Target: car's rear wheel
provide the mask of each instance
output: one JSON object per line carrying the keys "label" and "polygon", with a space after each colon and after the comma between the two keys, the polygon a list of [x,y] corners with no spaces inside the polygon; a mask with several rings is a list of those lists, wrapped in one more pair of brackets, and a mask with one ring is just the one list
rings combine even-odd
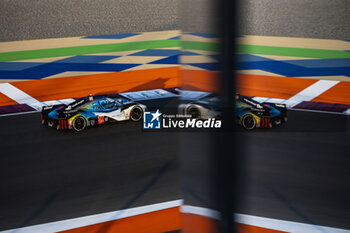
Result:
{"label": "car's rear wheel", "polygon": [[248,114],[244,116],[243,115],[242,122],[242,126],[247,130],[251,130],[255,128],[256,124],[255,118],[252,115]]}
{"label": "car's rear wheel", "polygon": [[143,113],[143,109],[139,106],[135,106],[131,109],[130,114],[130,119],[133,121],[140,121],[142,119]]}
{"label": "car's rear wheel", "polygon": [[199,110],[198,108],[194,106],[190,106],[187,110],[187,114],[191,116],[191,117],[196,119],[200,118],[200,114],[201,115]]}
{"label": "car's rear wheel", "polygon": [[82,117],[79,116],[77,117],[73,120],[73,128],[74,130],[79,132],[84,130],[86,128],[87,124],[86,120]]}

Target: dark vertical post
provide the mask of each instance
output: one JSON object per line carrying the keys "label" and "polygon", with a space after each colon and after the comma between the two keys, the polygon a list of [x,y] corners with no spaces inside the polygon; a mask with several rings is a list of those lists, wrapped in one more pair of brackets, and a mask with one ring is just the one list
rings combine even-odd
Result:
{"label": "dark vertical post", "polygon": [[233,217],[235,208],[236,174],[238,172],[237,168],[236,157],[238,156],[235,150],[236,140],[234,131],[236,126],[234,114],[235,96],[235,57],[236,17],[236,0],[220,0],[218,9],[219,21],[218,29],[220,37],[221,37],[220,44],[221,61],[220,78],[222,105],[222,117],[223,127],[216,141],[216,145],[218,154],[217,159],[217,166],[218,192],[219,210],[221,214],[220,229],[220,233],[230,233],[235,232]]}
{"label": "dark vertical post", "polygon": [[[237,170],[236,165],[235,140],[234,136],[235,124],[234,110],[235,92],[235,62],[234,51],[236,30],[235,23],[235,0],[182,0],[181,15],[182,28],[183,32],[191,32],[209,33],[220,38],[220,43],[216,43],[216,39],[209,43],[215,48],[219,47],[220,51],[211,51],[210,55],[220,55],[220,72],[212,71],[200,71],[206,74],[208,87],[202,91],[210,91],[214,95],[221,94],[221,115],[222,129],[205,132],[195,132],[180,133],[180,154],[182,182],[181,187],[185,206],[199,207],[202,213],[215,213],[215,218],[211,214],[199,216],[195,214],[183,213],[184,233],[230,233],[235,232],[233,215],[235,204],[235,190]],[[190,85],[183,85],[181,89],[192,88],[196,79],[192,78],[193,72],[181,72],[181,83]],[[197,216],[207,224],[203,227],[191,222]],[[180,38],[186,42],[186,33]]]}

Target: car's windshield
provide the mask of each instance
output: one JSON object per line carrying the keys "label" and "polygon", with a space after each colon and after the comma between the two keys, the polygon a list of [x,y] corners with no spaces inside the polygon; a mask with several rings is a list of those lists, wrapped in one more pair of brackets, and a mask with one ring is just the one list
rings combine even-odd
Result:
{"label": "car's windshield", "polygon": [[100,100],[99,102],[103,108],[107,109],[111,109],[116,107],[116,105],[115,101],[109,98],[105,98],[107,99]]}
{"label": "car's windshield", "polygon": [[122,98],[117,98],[116,97],[115,102],[117,105],[118,106],[120,107],[121,106],[126,102],[128,101]]}
{"label": "car's windshield", "polygon": [[201,100],[203,102],[213,105],[219,105],[220,103],[220,98],[216,96],[212,97],[214,96],[208,96],[210,97],[206,97]]}

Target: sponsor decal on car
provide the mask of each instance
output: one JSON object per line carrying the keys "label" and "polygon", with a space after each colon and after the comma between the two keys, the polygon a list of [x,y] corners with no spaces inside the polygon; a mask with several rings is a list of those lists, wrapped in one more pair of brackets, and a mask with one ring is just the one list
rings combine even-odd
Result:
{"label": "sponsor decal on car", "polygon": [[80,101],[75,103],[71,105],[67,106],[65,110],[68,111],[72,109],[73,108],[74,108],[79,105],[83,103],[85,101],[83,100]]}
{"label": "sponsor decal on car", "polygon": [[105,117],[103,116],[98,116],[98,124],[103,124],[105,121]]}

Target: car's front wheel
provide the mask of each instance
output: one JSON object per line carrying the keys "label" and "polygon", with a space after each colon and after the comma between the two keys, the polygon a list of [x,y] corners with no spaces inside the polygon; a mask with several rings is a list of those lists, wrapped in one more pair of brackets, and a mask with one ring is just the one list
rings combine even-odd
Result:
{"label": "car's front wheel", "polygon": [[191,116],[192,118],[199,119],[201,114],[200,115],[200,111],[197,107],[193,106],[190,106],[187,110],[187,114]]}
{"label": "car's front wheel", "polygon": [[73,128],[74,130],[79,132],[84,130],[86,128],[87,124],[86,120],[82,117],[79,116],[77,117],[73,120]]}
{"label": "car's front wheel", "polygon": [[143,109],[139,106],[135,106],[131,109],[130,114],[130,119],[133,121],[140,121],[142,119],[143,113]]}
{"label": "car's front wheel", "polygon": [[248,114],[244,116],[243,115],[242,122],[242,126],[247,130],[251,130],[255,128],[256,124],[255,118],[252,115]]}

